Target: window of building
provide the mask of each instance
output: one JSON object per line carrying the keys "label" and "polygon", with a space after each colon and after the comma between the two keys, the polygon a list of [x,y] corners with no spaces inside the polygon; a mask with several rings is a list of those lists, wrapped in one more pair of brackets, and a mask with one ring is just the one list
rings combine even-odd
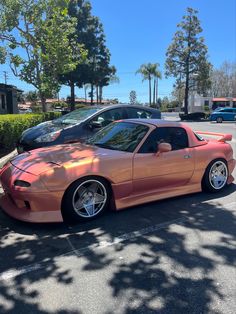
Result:
{"label": "window of building", "polygon": [[2,109],[5,109],[6,107],[5,94],[4,96],[2,93],[1,98]]}

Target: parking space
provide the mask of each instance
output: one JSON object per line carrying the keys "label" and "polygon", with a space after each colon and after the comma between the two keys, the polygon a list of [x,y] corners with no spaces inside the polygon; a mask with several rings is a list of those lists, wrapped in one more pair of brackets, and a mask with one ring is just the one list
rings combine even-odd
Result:
{"label": "parking space", "polygon": [[[119,212],[109,212],[99,219],[87,223],[67,226],[63,224],[50,224],[46,225],[28,224],[16,221],[0,212],[0,313],[149,313],[201,313],[205,312],[218,313],[235,313],[236,303],[236,286],[235,282],[236,274],[236,185],[232,185],[219,194],[199,193],[139,206]],[[233,133],[234,156],[236,156],[236,131],[235,124],[218,124],[206,122],[188,122],[194,130],[228,133]]]}

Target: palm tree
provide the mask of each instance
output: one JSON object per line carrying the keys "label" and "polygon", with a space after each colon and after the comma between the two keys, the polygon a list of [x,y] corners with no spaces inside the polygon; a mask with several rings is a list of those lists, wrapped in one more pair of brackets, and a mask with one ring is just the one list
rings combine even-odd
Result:
{"label": "palm tree", "polygon": [[143,79],[142,80],[142,81],[147,80],[149,81],[149,105],[151,105],[152,101],[152,78],[154,79],[153,96],[153,102],[155,102],[155,96],[154,96],[156,93],[157,83],[156,83],[158,78],[160,78],[161,74],[159,70],[158,71],[159,64],[157,63],[148,63],[146,64],[142,64],[138,70],[137,69],[136,74],[141,74]]}
{"label": "palm tree", "polygon": [[160,63],[156,63],[156,68],[153,75],[154,79],[154,86],[153,99],[153,103],[154,105],[157,104],[158,94],[158,79],[161,79],[162,77],[161,71],[158,69],[160,65],[158,64]]}
{"label": "palm tree", "polygon": [[149,82],[149,105],[151,105],[151,71],[152,73],[151,67],[151,63],[147,63],[149,64],[142,64],[138,70],[137,69],[136,74],[141,74],[142,78],[142,82],[146,80],[150,81]]}

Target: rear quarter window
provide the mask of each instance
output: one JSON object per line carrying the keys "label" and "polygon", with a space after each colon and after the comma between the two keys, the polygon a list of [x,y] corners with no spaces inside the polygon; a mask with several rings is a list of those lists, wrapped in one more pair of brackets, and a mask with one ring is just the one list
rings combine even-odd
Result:
{"label": "rear quarter window", "polygon": [[153,153],[157,152],[157,148],[159,143],[165,142],[171,144],[172,148],[172,150],[177,150],[186,148],[189,146],[188,141],[188,137],[187,133],[185,129],[180,127],[159,127],[153,131],[148,137],[142,146],[139,151],[139,153]]}

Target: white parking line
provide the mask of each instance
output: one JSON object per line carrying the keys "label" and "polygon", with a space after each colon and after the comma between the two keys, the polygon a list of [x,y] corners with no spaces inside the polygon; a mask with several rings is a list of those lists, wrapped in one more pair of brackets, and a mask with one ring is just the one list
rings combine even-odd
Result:
{"label": "white parking line", "polygon": [[[192,222],[192,218],[187,216],[180,218],[169,221],[144,228],[139,230],[124,234],[118,237],[117,237],[110,241],[101,241],[83,248],[75,249],[70,240],[68,239],[70,246],[72,250],[64,254],[59,255],[53,257],[53,259],[61,257],[65,257],[70,256],[73,254],[77,256],[77,257],[85,255],[87,253],[91,252],[91,250],[97,250],[106,248],[123,242],[129,240],[137,238],[168,227],[173,224],[180,224],[186,222]],[[37,263],[33,264],[23,267],[19,268],[11,269],[0,274],[0,280],[7,281],[21,275],[35,271],[45,268],[50,261],[42,262]],[[236,202],[233,202],[221,207],[225,209],[231,209],[236,210]],[[207,214],[215,211],[218,209],[213,208],[203,211],[202,212]],[[199,206],[200,208],[203,206]]]}

